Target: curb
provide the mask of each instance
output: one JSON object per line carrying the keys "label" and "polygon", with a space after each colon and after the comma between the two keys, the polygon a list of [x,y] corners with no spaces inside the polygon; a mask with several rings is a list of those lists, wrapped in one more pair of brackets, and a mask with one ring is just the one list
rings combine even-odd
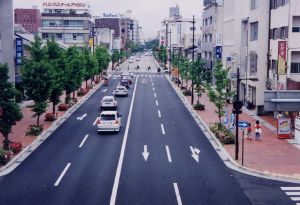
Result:
{"label": "curb", "polygon": [[[23,162],[31,153],[41,145],[43,141],[44,141],[49,137],[50,137],[52,133],[70,117],[74,112],[100,88],[103,84],[103,82],[101,82],[97,85],[86,95],[77,103],[65,112],[60,118],[53,122],[51,126],[46,130],[41,133],[32,143],[25,148],[11,160],[4,166],[0,168],[0,176],[3,176],[8,174],[11,172]],[[110,75],[107,77],[109,78],[112,76]]]}
{"label": "curb", "polygon": [[196,112],[193,108],[187,101],[185,97],[174,84],[171,80],[169,76],[166,76],[166,78],[170,84],[192,116],[211,144],[219,156],[227,167],[233,170],[249,175],[262,178],[279,181],[283,182],[296,183],[300,184],[300,180],[295,178],[291,177],[290,178],[286,177],[275,176],[271,174],[266,173],[249,168],[242,166],[235,161],[229,154],[213,133],[210,130],[207,124],[202,120],[200,116],[198,116]]}

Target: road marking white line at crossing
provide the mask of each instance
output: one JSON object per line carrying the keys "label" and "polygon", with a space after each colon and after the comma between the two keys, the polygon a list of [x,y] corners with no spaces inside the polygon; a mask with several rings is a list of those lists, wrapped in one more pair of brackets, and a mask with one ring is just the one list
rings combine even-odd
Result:
{"label": "road marking white line at crossing", "polygon": [[59,177],[55,183],[54,186],[58,186],[63,177],[68,170],[71,165],[71,163],[68,163]]}
{"label": "road marking white line at crossing", "polygon": [[165,132],[164,125],[162,123],[161,126],[162,134],[165,135],[166,133]]}
{"label": "road marking white line at crossing", "polygon": [[157,99],[156,102],[157,107],[159,105]]}
{"label": "road marking white line at crossing", "polygon": [[116,201],[117,194],[120,178],[121,171],[124,158],[125,151],[128,135],[131,119],[133,107],[137,85],[138,79],[138,75],[135,82],[135,84],[131,102],[128,116],[127,121],[127,123],[121,149],[117,168],[113,186],[112,192],[110,200],[110,205],[115,205]]}
{"label": "road marking white line at crossing", "polygon": [[174,188],[177,200],[178,205],[182,205],[181,197],[179,191],[177,183],[173,183]]}
{"label": "road marking white line at crossing", "polygon": [[82,141],[79,146],[80,149],[82,147],[89,136],[88,134],[86,135],[85,135],[84,139]]}
{"label": "road marking white line at crossing", "polygon": [[300,191],[300,187],[282,187],[280,188],[284,191]]}
{"label": "road marking white line at crossing", "polygon": [[172,161],[171,156],[169,148],[169,146],[166,146],[166,149],[168,160],[171,164]]}
{"label": "road marking white line at crossing", "polygon": [[94,126],[95,126],[98,120],[98,117],[97,117],[94,122],[93,125]]}
{"label": "road marking white line at crossing", "polygon": [[287,192],[285,193],[289,196],[300,196],[300,192]]}
{"label": "road marking white line at crossing", "polygon": [[159,118],[161,118],[161,114],[160,110],[158,110],[158,114]]}
{"label": "road marking white line at crossing", "polygon": [[300,201],[300,197],[291,197],[290,196],[291,200],[296,201]]}

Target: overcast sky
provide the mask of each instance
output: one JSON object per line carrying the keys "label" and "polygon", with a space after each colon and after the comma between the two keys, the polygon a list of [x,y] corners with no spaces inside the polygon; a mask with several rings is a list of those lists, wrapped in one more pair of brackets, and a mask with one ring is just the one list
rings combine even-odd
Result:
{"label": "overcast sky", "polygon": [[[202,0],[86,0],[90,3],[93,15],[99,16],[103,13],[114,13],[123,12],[127,10],[132,10],[132,17],[133,17],[139,20],[140,24],[143,28],[143,32],[146,37],[155,37],[161,25],[161,21],[169,15],[169,7],[179,5],[181,15],[186,18],[190,18],[195,13],[196,18],[200,17],[202,12]],[[41,8],[42,2],[50,2],[54,0],[14,0],[14,8],[31,8],[34,4]],[[55,1],[64,2],[62,1],[80,2],[80,0],[57,0]]]}

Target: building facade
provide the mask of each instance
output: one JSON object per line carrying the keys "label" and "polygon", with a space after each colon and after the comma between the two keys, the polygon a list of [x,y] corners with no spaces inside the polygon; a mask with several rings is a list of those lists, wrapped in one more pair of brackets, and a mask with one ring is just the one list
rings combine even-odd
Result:
{"label": "building facade", "polygon": [[22,25],[23,28],[30,33],[37,33],[41,27],[41,17],[40,10],[38,9],[15,9],[15,23],[18,24]]}
{"label": "building facade", "polygon": [[14,31],[13,27],[14,23],[13,8],[13,4],[11,0],[1,0],[0,3],[0,63],[7,63],[9,67],[9,74],[10,80],[11,82],[15,82],[15,63],[14,58],[15,54],[14,39]]}
{"label": "building facade", "polygon": [[85,3],[69,4],[70,6],[62,5],[54,3],[43,3],[42,22],[42,40],[55,38],[54,39],[70,46],[75,45],[81,47],[85,46],[90,47],[89,41],[91,37],[92,29],[91,17],[90,13],[90,9],[89,5]]}

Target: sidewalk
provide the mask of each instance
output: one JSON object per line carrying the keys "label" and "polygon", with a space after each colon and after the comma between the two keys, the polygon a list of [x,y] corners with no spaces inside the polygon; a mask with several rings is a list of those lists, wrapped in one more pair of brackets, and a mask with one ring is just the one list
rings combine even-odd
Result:
{"label": "sidewalk", "polygon": [[[245,109],[240,116],[240,120],[250,122],[253,127],[257,118],[259,119],[262,125],[262,140],[258,141],[254,140],[250,141],[245,139],[244,156],[244,166],[251,169],[273,176],[283,177],[287,178],[300,179],[300,149],[290,143],[286,140],[278,139],[277,136],[275,127],[276,121],[270,116],[259,117],[250,111]],[[215,112],[216,108],[214,104],[209,99],[206,93],[204,93],[199,101],[206,106],[204,111],[196,111],[203,121],[209,126],[211,123],[218,122],[218,117]],[[235,159],[235,144],[230,145],[224,145],[224,147],[230,155],[232,159]],[[241,165],[242,145],[241,133],[240,131],[239,146],[239,158],[236,162]],[[228,110],[230,114],[232,110],[232,105],[228,105]],[[191,96],[186,96],[187,101],[191,102]],[[197,95],[195,94],[194,103],[197,103]],[[255,135],[254,130],[251,135]]]}

